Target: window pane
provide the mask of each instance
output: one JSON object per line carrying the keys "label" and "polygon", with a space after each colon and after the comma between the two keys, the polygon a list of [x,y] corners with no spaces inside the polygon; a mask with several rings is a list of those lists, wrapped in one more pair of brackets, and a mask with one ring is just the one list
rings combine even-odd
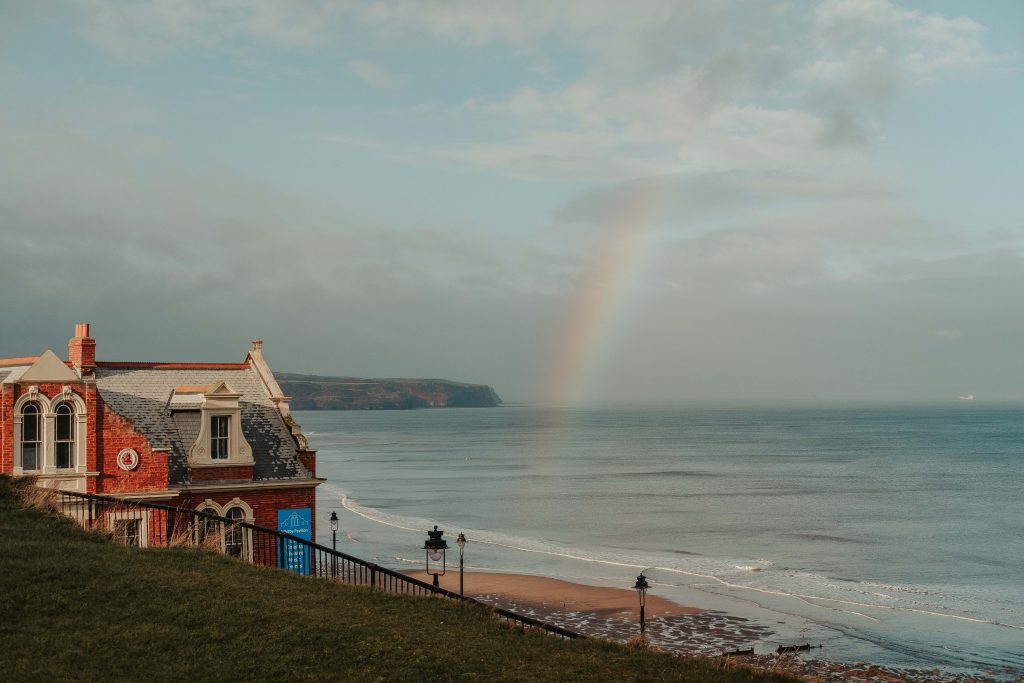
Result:
{"label": "window pane", "polygon": [[[195,531],[196,535],[196,543],[199,545],[207,545],[213,542],[218,537],[220,529],[220,522],[205,517],[196,519]],[[202,510],[211,513],[214,511],[208,510]]]}
{"label": "window pane", "polygon": [[34,443],[22,443],[22,468],[25,470],[34,470],[38,469],[38,445]]}
{"label": "window pane", "polygon": [[141,538],[141,525],[140,520],[135,519],[133,520],[119,520],[114,522],[114,535],[120,542],[126,545],[139,546]]}
{"label": "window pane", "polygon": [[[228,528],[225,540],[225,549],[228,554],[234,556],[241,556],[243,551],[243,529],[233,524]],[[224,514],[228,519],[235,520],[244,520],[244,511],[237,507],[232,507]]]}
{"label": "window pane", "polygon": [[31,441],[29,442],[39,441],[40,425],[40,418],[37,407],[33,404],[27,404],[23,411],[22,434],[23,441]]}
{"label": "window pane", "polygon": [[214,459],[228,459],[229,433],[229,416],[213,416],[211,419],[211,457]]}
{"label": "window pane", "polygon": [[59,405],[56,411],[56,440],[69,440],[73,439],[73,412],[67,403]]}
{"label": "window pane", "polygon": [[72,452],[72,443],[68,442],[58,442],[55,444],[56,454],[56,467],[67,469],[73,467]]}

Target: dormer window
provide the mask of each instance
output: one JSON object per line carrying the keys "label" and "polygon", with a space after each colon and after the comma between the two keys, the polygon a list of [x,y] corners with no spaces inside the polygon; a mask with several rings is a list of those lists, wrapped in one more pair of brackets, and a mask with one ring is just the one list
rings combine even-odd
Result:
{"label": "dormer window", "polygon": [[[198,434],[188,452],[189,467],[235,465],[253,465],[252,451],[242,431],[242,412],[240,402],[241,394],[237,393],[224,381],[208,385],[191,385],[175,387],[168,404],[172,412],[182,415],[183,425],[189,420],[197,420]],[[190,413],[194,414],[193,418],[185,418]]]}
{"label": "dormer window", "polygon": [[227,460],[229,456],[230,432],[230,424],[231,418],[227,415],[213,415],[211,419],[211,459],[218,460]]}
{"label": "dormer window", "polygon": [[38,402],[29,402],[22,407],[21,462],[21,468],[25,471],[35,471],[40,469],[40,457],[42,453],[42,444],[41,413]]}

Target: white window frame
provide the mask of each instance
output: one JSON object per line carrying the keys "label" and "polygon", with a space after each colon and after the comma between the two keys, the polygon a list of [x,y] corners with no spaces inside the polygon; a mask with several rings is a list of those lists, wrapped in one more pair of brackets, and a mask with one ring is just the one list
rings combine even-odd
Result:
{"label": "white window frame", "polygon": [[[232,415],[228,414],[210,414],[208,418],[210,422],[210,459],[214,461],[229,461],[231,452],[231,443]],[[218,454],[218,445],[223,443],[223,454]],[[226,427],[222,436],[219,425]]]}
{"label": "white window frame", "polygon": [[115,526],[117,522],[128,521],[140,521],[139,538],[139,544],[137,547],[145,548],[149,546],[149,513],[144,510],[132,510],[122,510],[106,513],[106,527],[113,535],[115,532]]}
{"label": "white window frame", "polygon": [[[22,403],[21,407],[16,409],[14,426],[15,442],[15,461],[14,466],[15,474],[22,472],[42,472],[44,460],[44,437],[45,411],[38,400],[30,400]],[[31,406],[35,410],[30,419],[37,420],[35,440],[26,442],[23,437],[25,420],[28,416],[24,411]],[[35,467],[26,469],[24,465],[24,446],[27,442],[36,446],[35,457]]]}
{"label": "white window frame", "polygon": [[[54,463],[55,469],[63,471],[68,470],[74,470],[77,464],[77,453],[76,445],[78,440],[77,417],[77,411],[73,402],[62,399],[54,401]],[[70,420],[70,439],[59,439],[59,422],[62,416],[60,412],[61,408],[66,406],[70,409],[70,415],[67,416]],[[61,467],[58,462],[58,445],[66,443],[70,445],[69,451],[70,464],[66,467]]]}

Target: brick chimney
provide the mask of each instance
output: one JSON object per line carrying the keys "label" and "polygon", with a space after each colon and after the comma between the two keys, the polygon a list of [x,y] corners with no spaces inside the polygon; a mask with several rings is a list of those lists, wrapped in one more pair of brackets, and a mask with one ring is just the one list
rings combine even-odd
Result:
{"label": "brick chimney", "polygon": [[96,341],[89,336],[89,323],[77,323],[75,329],[75,336],[69,340],[68,349],[68,359],[83,375],[93,374],[95,367],[95,351]]}

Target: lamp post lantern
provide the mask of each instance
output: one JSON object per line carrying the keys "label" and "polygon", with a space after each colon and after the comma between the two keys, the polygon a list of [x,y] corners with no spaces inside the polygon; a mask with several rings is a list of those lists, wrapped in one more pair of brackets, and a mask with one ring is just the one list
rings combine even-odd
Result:
{"label": "lamp post lantern", "polygon": [[464,596],[464,550],[467,540],[464,533],[460,532],[456,542],[459,548],[460,553],[459,558],[460,596]]}
{"label": "lamp post lantern", "polygon": [[[447,542],[442,538],[445,531],[439,531],[437,525],[435,525],[433,531],[428,531],[428,538],[423,546],[426,556],[426,571],[433,576],[433,586],[439,589],[439,576],[445,574],[446,570],[446,551],[448,547]],[[437,564],[440,564],[440,571],[437,571]],[[433,562],[433,572],[431,568]]]}
{"label": "lamp post lantern", "polygon": [[639,597],[640,607],[640,630],[642,636],[645,631],[645,605],[646,593],[649,587],[646,578],[642,572],[637,578],[633,588],[636,590]]}

